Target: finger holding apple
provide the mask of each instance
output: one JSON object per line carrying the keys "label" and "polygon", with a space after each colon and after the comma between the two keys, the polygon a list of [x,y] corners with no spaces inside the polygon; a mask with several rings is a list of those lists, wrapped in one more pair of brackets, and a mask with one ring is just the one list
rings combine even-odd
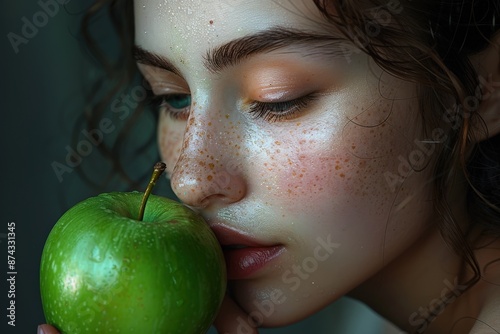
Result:
{"label": "finger holding apple", "polygon": [[57,330],[56,328],[47,324],[41,324],[43,325],[39,325],[37,329],[37,334],[60,334]]}
{"label": "finger holding apple", "polygon": [[149,194],[165,165],[156,165],[151,182],[144,194],[138,192],[102,194],[82,201],[66,212],[55,225],[46,241],[41,260],[40,280],[42,303],[47,322],[60,330],[63,334],[104,332],[109,333],[169,333],[198,334],[206,332],[215,318],[220,307],[226,288],[226,274],[223,254],[216,237],[200,215],[178,202]]}

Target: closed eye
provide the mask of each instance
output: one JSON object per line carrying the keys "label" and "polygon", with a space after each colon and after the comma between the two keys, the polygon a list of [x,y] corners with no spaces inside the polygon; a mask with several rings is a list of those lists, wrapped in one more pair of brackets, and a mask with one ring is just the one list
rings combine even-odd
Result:
{"label": "closed eye", "polygon": [[265,102],[255,101],[251,103],[249,113],[251,113],[254,118],[261,118],[269,122],[275,122],[289,120],[299,116],[302,111],[309,106],[310,103],[318,97],[316,93],[312,93],[302,97],[288,101],[272,102]]}

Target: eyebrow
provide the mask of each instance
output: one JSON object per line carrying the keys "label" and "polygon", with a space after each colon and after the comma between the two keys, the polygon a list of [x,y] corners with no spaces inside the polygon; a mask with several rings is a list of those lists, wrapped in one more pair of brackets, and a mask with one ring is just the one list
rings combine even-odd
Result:
{"label": "eyebrow", "polygon": [[136,62],[142,64],[160,68],[178,75],[181,76],[180,71],[168,60],[162,56],[146,50],[141,47],[137,45],[134,45],[132,50],[134,59],[135,58]]}
{"label": "eyebrow", "polygon": [[[209,50],[204,57],[204,66],[211,72],[219,72],[257,54],[261,54],[296,46],[301,47],[305,49],[304,55],[314,55],[347,56],[347,54],[352,54],[352,45],[350,50],[345,44],[339,42],[347,40],[334,32],[331,34],[321,34],[306,32],[294,29],[279,27],[273,27],[254,34],[241,37]],[[134,46],[133,53],[137,62],[147,65],[158,67],[174,73],[180,75],[180,72],[169,60],[162,56],[143,49],[139,46]]]}

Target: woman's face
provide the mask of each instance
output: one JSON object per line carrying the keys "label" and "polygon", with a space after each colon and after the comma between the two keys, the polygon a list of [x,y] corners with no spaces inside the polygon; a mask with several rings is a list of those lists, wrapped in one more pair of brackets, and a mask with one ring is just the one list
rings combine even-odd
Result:
{"label": "woman's face", "polygon": [[343,41],[334,39],[338,34],[321,16],[311,1],[281,1],[135,0],[136,44],[149,53],[141,55],[140,67],[156,95],[165,95],[159,117],[158,138],[162,157],[167,165],[173,189],[180,200],[199,211],[213,228],[224,247],[232,296],[259,325],[281,325],[301,319],[350,291],[403,253],[423,234],[432,216],[431,191],[431,167],[414,173],[411,165],[419,168],[429,162],[436,147],[425,141],[440,139],[423,137],[414,86],[385,73],[366,56]]}

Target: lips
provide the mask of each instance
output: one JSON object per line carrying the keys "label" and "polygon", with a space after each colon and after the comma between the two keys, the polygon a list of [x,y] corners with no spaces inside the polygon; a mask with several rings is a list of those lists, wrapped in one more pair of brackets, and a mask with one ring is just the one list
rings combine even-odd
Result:
{"label": "lips", "polygon": [[258,241],[251,237],[239,231],[229,228],[227,226],[216,224],[218,225],[210,225],[222,247],[226,262],[228,279],[234,280],[239,279],[248,279],[255,275],[268,264],[282,253],[285,249],[283,245],[277,244],[268,244]]}

